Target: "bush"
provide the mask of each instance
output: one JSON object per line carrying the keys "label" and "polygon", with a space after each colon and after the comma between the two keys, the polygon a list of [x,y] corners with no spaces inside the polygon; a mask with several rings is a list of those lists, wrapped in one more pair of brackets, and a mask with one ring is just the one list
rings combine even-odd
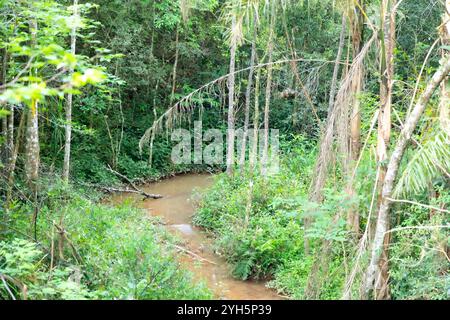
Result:
{"label": "bush", "polygon": [[[61,184],[56,184],[48,189],[45,205],[40,211],[38,227],[38,237],[42,241],[44,248],[51,248],[51,236],[55,239],[55,246],[54,258],[58,268],[52,271],[53,278],[49,278],[49,254],[43,254],[35,245],[14,239],[17,235],[9,234],[9,241],[4,241],[0,247],[2,267],[1,272],[19,280],[30,288],[29,298],[46,298],[64,299],[69,297],[76,298],[123,299],[203,299],[212,298],[211,294],[204,284],[195,284],[189,272],[182,269],[176,259],[173,245],[176,239],[166,231],[156,218],[149,217],[143,211],[126,204],[115,207],[96,203],[82,196],[75,190]],[[29,221],[26,213],[31,211],[28,206],[23,205],[13,208],[10,218],[17,227],[12,229],[25,230],[24,226]],[[57,249],[60,238],[53,228],[53,222],[63,221],[68,237],[64,242],[63,259]],[[70,280],[71,269],[79,270],[79,285],[75,286]],[[19,256],[13,256],[11,252],[18,252]],[[6,298],[6,293],[2,291],[2,296]],[[70,268],[61,267],[66,265]]]}
{"label": "bush", "polygon": [[[231,178],[224,174],[216,176],[215,184],[201,194],[194,222],[210,231],[214,235],[216,248],[232,264],[234,276],[241,279],[254,278],[270,278],[269,286],[295,299],[304,299],[307,285],[315,261],[320,261],[318,277],[321,291],[316,296],[321,299],[339,299],[347,276],[353,267],[356,242],[346,226],[345,215],[349,208],[356,208],[360,213],[362,227],[366,224],[375,180],[375,172],[372,160],[366,155],[362,158],[356,178],[357,196],[349,198],[343,187],[330,180],[324,190],[324,201],[320,204],[308,201],[309,186],[314,160],[314,148],[305,144],[302,138],[297,138],[285,144],[280,173],[267,179],[256,173],[253,177],[246,172],[240,172]],[[390,287],[393,299],[447,299],[450,291],[450,278],[448,272],[448,255],[449,240],[447,228],[436,229],[432,226],[447,226],[450,218],[441,213],[435,212],[430,214],[430,210],[408,204],[395,205],[392,215],[397,221],[391,225],[407,228],[394,233],[389,251]],[[433,199],[435,208],[450,203],[450,194],[445,184],[435,185],[437,197]],[[323,261],[317,259],[323,256],[321,244],[325,240],[332,242],[331,249]],[[357,296],[362,274],[357,274],[352,288]],[[416,201],[426,203],[430,201],[429,193],[416,197]],[[305,234],[304,217],[315,217]],[[358,269],[364,270],[367,265],[367,256],[363,255]],[[305,237],[309,238],[310,254],[306,255],[304,250]],[[432,227],[430,229],[415,229],[416,226]],[[252,180],[253,186],[252,194],[248,191]],[[341,218],[335,219],[337,212],[342,212]]]}
{"label": "bush", "polygon": [[45,262],[46,256],[43,251],[37,244],[24,239],[16,238],[9,242],[4,241],[0,242],[0,276],[4,284],[0,288],[0,299],[15,299],[19,298],[28,299],[74,299],[78,300],[96,297],[96,293],[88,290],[85,285],[76,281],[77,268],[65,267],[58,267],[51,270]]}
{"label": "bush", "polygon": [[[395,235],[389,252],[391,265],[391,291],[393,299],[412,299],[445,300],[450,297],[450,281],[448,257],[448,249],[450,245],[450,240],[448,229],[442,228],[433,228],[433,226],[448,226],[449,220],[448,214],[435,212],[430,219],[430,211],[416,206],[407,205],[396,208],[395,216],[405,216],[400,227],[416,226],[431,227],[430,229],[407,229],[399,230]],[[450,203],[450,190],[439,190],[440,197],[434,200],[438,203]]]}

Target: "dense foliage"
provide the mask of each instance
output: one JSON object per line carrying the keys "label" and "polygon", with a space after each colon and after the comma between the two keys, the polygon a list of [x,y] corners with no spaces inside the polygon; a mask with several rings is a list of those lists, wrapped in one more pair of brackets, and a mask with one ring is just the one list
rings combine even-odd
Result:
{"label": "dense foliage", "polygon": [[[14,230],[26,230],[28,223],[28,213],[33,210],[30,205],[17,203],[10,212],[10,231],[2,235],[3,240],[0,244],[0,274],[14,279],[9,287],[14,297],[24,297],[30,299],[203,299],[211,297],[209,291],[202,285],[193,285],[191,276],[181,268],[174,258],[175,253],[173,245],[177,240],[165,230],[157,219],[147,216],[140,210],[133,207],[129,204],[114,206],[110,204],[96,204],[96,198],[88,199],[79,192],[60,184],[50,184],[44,206],[40,209],[43,216],[38,226],[40,242],[35,242],[21,233],[17,234]],[[10,297],[6,287],[2,286],[0,296],[5,299]]]}
{"label": "dense foliage", "polygon": [[[269,286],[295,299],[304,299],[308,297],[305,292],[313,266],[314,255],[305,253],[304,238],[312,239],[311,250],[321,250],[320,240],[333,240],[333,245],[327,273],[323,275],[320,299],[339,299],[346,279],[353,265],[354,242],[347,229],[345,219],[333,220],[335,213],[349,208],[356,201],[361,212],[367,212],[370,202],[369,193],[373,186],[363,186],[369,180],[374,180],[374,172],[368,160],[364,160],[359,174],[361,186],[357,199],[348,199],[342,190],[344,186],[333,183],[327,189],[323,205],[308,201],[308,191],[316,155],[315,148],[302,137],[297,137],[282,149],[289,151],[284,154],[280,174],[269,179],[260,176],[254,177],[247,174],[231,179],[225,174],[217,176],[214,186],[203,193],[194,222],[210,231],[216,239],[217,250],[223,254],[233,267],[234,276],[241,279],[256,278],[271,279]],[[436,213],[429,219],[429,210],[412,205],[399,205],[393,210],[404,230],[399,231],[390,250],[392,299],[446,299],[448,288],[448,262],[444,251],[448,242],[448,237],[445,232],[424,230],[407,229],[412,226],[442,226],[448,223],[448,217],[443,213]],[[440,195],[432,203],[438,207],[448,203],[449,190],[441,190]],[[305,232],[304,219],[312,215],[317,217],[313,225]],[[249,183],[254,183],[251,199],[249,199]],[[251,201],[250,212],[246,208]]]}
{"label": "dense foliage", "polygon": [[[100,191],[124,188],[185,172],[218,172],[214,185],[202,193],[194,222],[209,232],[219,253],[231,264],[234,277],[244,280],[263,279],[278,293],[297,299],[373,298],[378,299],[448,299],[450,290],[449,259],[450,154],[449,69],[450,32],[448,0],[266,0],[0,0],[0,299],[205,299],[213,297],[204,284],[194,284],[191,276],[179,266],[173,246],[176,241],[157,221],[131,205],[102,204]],[[222,162],[215,164],[173,163],[171,130],[182,127],[192,133],[195,120],[201,120],[203,133],[214,127],[226,137]],[[262,163],[272,150],[264,140],[255,151],[248,144],[239,166],[232,128],[262,131],[265,140],[272,128],[280,131],[280,172],[269,175]],[[261,162],[251,163],[257,152],[262,154]]]}

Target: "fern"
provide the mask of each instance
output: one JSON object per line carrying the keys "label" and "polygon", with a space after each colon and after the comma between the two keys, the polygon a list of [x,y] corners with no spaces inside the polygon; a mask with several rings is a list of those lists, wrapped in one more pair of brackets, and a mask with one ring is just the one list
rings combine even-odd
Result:
{"label": "fern", "polygon": [[440,131],[431,139],[422,146],[408,163],[400,178],[394,191],[394,196],[420,193],[427,189],[430,183],[435,179],[450,171],[450,137],[445,131]]}

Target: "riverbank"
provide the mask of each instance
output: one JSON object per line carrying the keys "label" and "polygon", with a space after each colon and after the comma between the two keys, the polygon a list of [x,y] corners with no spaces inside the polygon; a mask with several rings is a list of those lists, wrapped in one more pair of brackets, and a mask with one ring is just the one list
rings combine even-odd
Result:
{"label": "riverbank", "polygon": [[115,194],[110,199],[112,203],[119,205],[125,201],[130,201],[147,212],[151,216],[161,218],[166,228],[181,239],[181,243],[176,248],[180,254],[180,261],[185,268],[192,272],[196,281],[205,281],[217,299],[277,299],[281,298],[275,291],[268,289],[263,281],[244,281],[233,278],[231,269],[224,258],[216,254],[212,239],[200,228],[192,225],[192,218],[195,211],[195,190],[205,189],[213,184],[214,178],[209,174],[191,174],[176,175],[178,176],[142,186],[143,190],[149,193],[156,193],[164,196],[160,199],[150,199],[142,201],[142,196],[130,194]]}
{"label": "riverbank", "polygon": [[54,180],[48,182],[39,212],[37,224],[36,240],[20,230],[26,230],[30,223],[31,206],[27,203],[16,203],[4,217],[10,228],[1,232],[0,249],[0,273],[8,276],[7,280],[8,287],[0,285],[0,299],[119,299],[123,300],[170,299],[212,299],[211,292],[204,283],[194,281],[191,273],[181,266],[176,248],[178,241],[161,223],[160,219],[143,214],[143,211],[128,203],[113,206],[98,202],[98,198],[92,190],[80,190]]}

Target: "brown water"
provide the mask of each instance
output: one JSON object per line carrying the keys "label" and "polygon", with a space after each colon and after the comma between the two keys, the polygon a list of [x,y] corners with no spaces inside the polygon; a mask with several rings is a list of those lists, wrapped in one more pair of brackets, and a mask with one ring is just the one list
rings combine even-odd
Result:
{"label": "brown water", "polygon": [[162,217],[168,229],[180,236],[183,241],[181,247],[188,250],[180,250],[180,262],[188,269],[192,271],[196,280],[204,280],[218,299],[282,299],[274,291],[266,288],[264,282],[248,281],[242,281],[232,278],[229,267],[224,259],[213,252],[211,239],[199,228],[192,225],[192,219],[195,209],[192,197],[194,189],[204,188],[212,184],[213,180],[211,175],[205,174],[186,174],[149,184],[143,188],[146,192],[164,195],[162,199],[151,199],[142,201],[140,196],[133,194],[116,194],[111,199],[114,204],[129,199],[136,199],[136,204],[148,210],[150,215]]}

